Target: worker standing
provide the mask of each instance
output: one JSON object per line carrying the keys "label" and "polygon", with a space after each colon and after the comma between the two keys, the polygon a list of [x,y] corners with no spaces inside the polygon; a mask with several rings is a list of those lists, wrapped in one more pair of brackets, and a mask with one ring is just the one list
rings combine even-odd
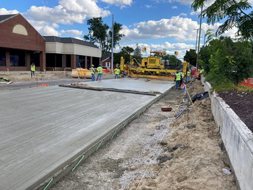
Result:
{"label": "worker standing", "polygon": [[181,78],[181,74],[177,71],[175,75],[175,80],[176,84],[175,88],[178,89],[179,89],[180,85]]}
{"label": "worker standing", "polygon": [[31,79],[34,75],[35,78],[35,75],[36,67],[34,63],[32,63],[31,66],[30,70],[31,68]]}
{"label": "worker standing", "polygon": [[102,80],[103,70],[102,66],[100,64],[98,68],[97,66],[97,71],[98,73],[96,81],[97,80],[98,82],[98,80],[101,81]]}
{"label": "worker standing", "polygon": [[191,71],[189,69],[187,72],[186,79],[187,84],[191,79]]}
{"label": "worker standing", "polygon": [[120,77],[120,70],[117,66],[114,70],[115,75],[115,79],[121,78]]}
{"label": "worker standing", "polygon": [[180,87],[183,82],[184,75],[182,71],[180,69],[179,73],[180,77],[180,81],[179,85]]}
{"label": "worker standing", "polygon": [[91,80],[94,81],[95,81],[95,70],[94,65],[91,65],[90,69],[91,75]]}

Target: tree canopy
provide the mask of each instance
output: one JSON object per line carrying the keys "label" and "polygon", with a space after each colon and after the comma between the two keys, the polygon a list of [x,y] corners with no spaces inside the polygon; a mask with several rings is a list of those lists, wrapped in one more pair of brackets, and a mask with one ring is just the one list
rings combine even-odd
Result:
{"label": "tree canopy", "polygon": [[186,53],[184,57],[184,60],[190,63],[191,65],[196,66],[196,62],[197,56],[196,51],[193,49],[188,50],[190,51],[186,51]]}
{"label": "tree canopy", "polygon": [[[89,31],[87,35],[84,35],[84,39],[87,41],[94,43],[98,43],[103,53],[110,51],[111,51],[112,45],[112,32],[109,26],[103,22],[102,18],[100,17],[96,18],[92,18],[87,21],[87,25],[89,26],[88,31]],[[122,29],[122,25],[116,22],[115,22],[113,26],[114,32],[114,42],[113,47],[115,47],[119,42],[124,35],[119,33]]]}
{"label": "tree canopy", "polygon": [[[251,6],[247,0],[215,0],[212,4],[202,11],[202,15],[200,16],[207,17],[207,22],[212,24],[216,22],[223,21],[224,19],[224,23],[218,28],[217,33],[219,35],[223,33],[227,30],[235,26],[238,28],[238,34],[239,34],[244,38],[248,39],[253,37],[253,11],[250,10]],[[206,1],[204,0],[194,0],[192,4],[192,8],[193,7],[195,11],[201,7],[205,5]]]}

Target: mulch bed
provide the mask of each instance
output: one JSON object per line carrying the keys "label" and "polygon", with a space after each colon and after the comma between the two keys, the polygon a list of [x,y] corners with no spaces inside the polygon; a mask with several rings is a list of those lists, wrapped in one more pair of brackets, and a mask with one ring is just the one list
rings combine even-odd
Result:
{"label": "mulch bed", "polygon": [[226,103],[230,106],[241,119],[248,127],[253,133],[253,93],[245,92],[229,91],[231,92],[227,92],[219,93],[220,97],[222,97]]}

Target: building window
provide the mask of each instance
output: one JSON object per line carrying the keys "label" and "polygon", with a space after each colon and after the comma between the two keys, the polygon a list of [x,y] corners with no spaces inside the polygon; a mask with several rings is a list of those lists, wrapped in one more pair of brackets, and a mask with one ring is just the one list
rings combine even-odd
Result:
{"label": "building window", "polygon": [[71,67],[71,55],[66,55],[66,67]]}
{"label": "building window", "polygon": [[6,66],[6,57],[4,49],[0,49],[0,66]]}
{"label": "building window", "polygon": [[10,65],[13,66],[24,66],[22,67],[26,66],[25,63],[25,52],[23,51],[17,50],[13,50],[11,51],[10,52]]}
{"label": "building window", "polygon": [[62,55],[60,54],[48,54],[50,53],[46,54],[46,67],[50,67],[53,68],[58,67],[62,67]]}
{"label": "building window", "polygon": [[18,34],[27,36],[28,34],[27,30],[26,29],[23,25],[19,24],[18,24],[14,26],[12,32]]}

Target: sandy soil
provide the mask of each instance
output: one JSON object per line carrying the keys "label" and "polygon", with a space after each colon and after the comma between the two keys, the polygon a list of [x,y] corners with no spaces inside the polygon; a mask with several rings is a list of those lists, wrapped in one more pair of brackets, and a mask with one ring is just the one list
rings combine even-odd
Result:
{"label": "sandy soil", "polygon": [[[92,156],[75,171],[64,178],[51,189],[56,190],[65,190],[69,189],[78,190],[87,190],[132,189],[152,190],[150,189],[167,190],[199,190],[201,189],[236,190],[235,180],[233,174],[225,174],[223,169],[230,170],[226,154],[222,151],[218,129],[214,123],[210,109],[210,103],[209,99],[195,102],[186,113],[177,119],[174,117],[179,108],[182,98],[181,91],[172,90],[168,95],[148,109],[145,113],[135,120],[110,143]],[[198,81],[189,88],[192,94],[204,91]],[[162,112],[161,107],[165,105],[169,105],[173,108],[171,112]]]}

